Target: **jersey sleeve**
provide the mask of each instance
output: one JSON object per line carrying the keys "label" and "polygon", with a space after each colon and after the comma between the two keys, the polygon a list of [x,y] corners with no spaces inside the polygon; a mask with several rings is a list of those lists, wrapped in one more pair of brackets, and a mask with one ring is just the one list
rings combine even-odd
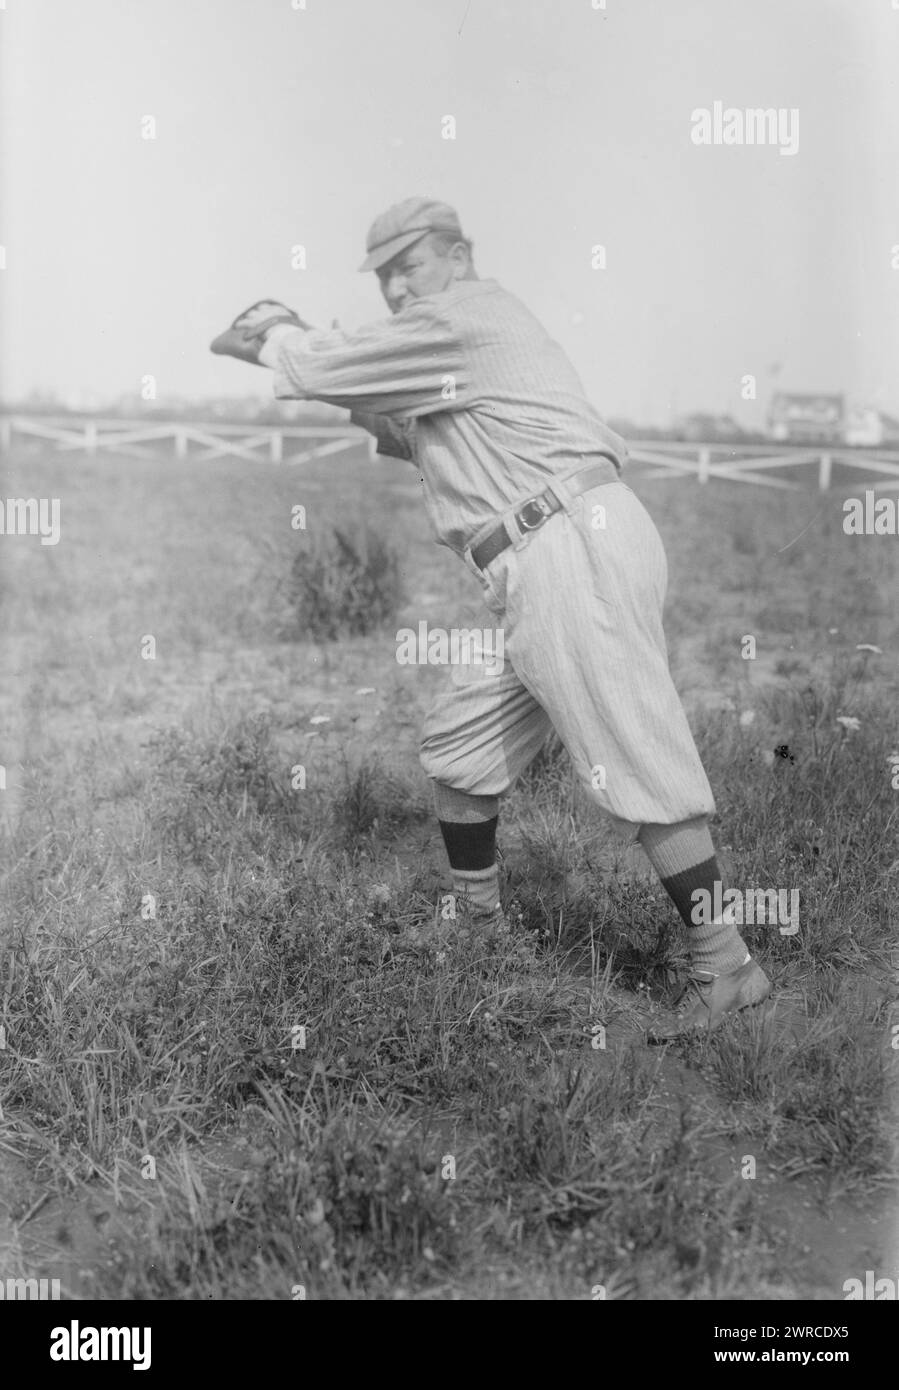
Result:
{"label": "jersey sleeve", "polygon": [[470,390],[461,339],[448,318],[431,299],[421,299],[386,321],[379,321],[348,335],[341,330],[290,330],[279,341],[274,369],[274,393],[277,398],[312,399],[358,411],[410,420],[436,412],[465,408]]}

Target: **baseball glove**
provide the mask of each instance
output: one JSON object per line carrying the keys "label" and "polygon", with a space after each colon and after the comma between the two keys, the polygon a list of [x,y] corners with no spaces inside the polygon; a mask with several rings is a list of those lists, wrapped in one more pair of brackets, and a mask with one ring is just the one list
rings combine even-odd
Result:
{"label": "baseball glove", "polygon": [[215,354],[231,356],[247,362],[258,364],[260,351],[265,341],[267,332],[276,325],[284,323],[305,329],[311,327],[302,321],[296,313],[279,302],[271,300],[261,300],[237,316],[227,330],[215,338],[210,345],[210,350]]}

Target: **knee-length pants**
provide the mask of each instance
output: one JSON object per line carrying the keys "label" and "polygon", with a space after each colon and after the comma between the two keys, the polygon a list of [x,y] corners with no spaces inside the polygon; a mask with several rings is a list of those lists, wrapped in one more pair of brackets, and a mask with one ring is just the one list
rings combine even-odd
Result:
{"label": "knee-length pants", "polygon": [[525,535],[511,522],[516,539],[482,571],[474,565],[469,548],[463,559],[481,583],[484,601],[477,618],[467,623],[502,631],[504,663],[454,664],[448,667],[446,686],[425,717],[420,761],[429,777],[469,794],[503,796],[539,750],[552,726],[558,732],[590,797],[622,830],[645,823],[671,824],[714,812],[714,800],[679,697],[670,676],[662,621],[668,566],[660,536],[644,506],[626,485],[617,480],[565,500],[566,509],[549,518],[539,530]]}

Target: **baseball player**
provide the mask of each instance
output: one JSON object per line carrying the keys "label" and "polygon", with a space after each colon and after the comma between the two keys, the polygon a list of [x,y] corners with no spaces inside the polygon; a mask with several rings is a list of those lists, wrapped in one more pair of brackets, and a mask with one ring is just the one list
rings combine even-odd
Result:
{"label": "baseball player", "polygon": [[646,510],[620,477],[627,446],[599,419],[567,357],[520,301],[474,270],[472,246],[451,206],[419,196],[392,206],[371,224],[362,271],[375,271],[391,316],[352,332],[313,329],[281,304],[265,300],[239,316],[211,349],[272,368],[275,397],[321,401],[344,407],[377,438],[379,453],[411,460],[420,472],[435,538],[459,555],[483,588],[483,626],[504,633],[503,663],[455,663],[425,722],[421,750],[457,894],[467,899],[473,920],[486,931],[502,926],[495,848],[499,801],[556,728],[589,795],[625,836],[640,842],[688,929],[691,974],[675,1005],[647,1030],[656,1042],[713,1029],[724,1016],[762,1001],[771,985],[726,914],[702,913],[693,903],[720,901],[720,873],[708,825],[715,803],[668,668],[662,618],[668,571],[661,539]]}

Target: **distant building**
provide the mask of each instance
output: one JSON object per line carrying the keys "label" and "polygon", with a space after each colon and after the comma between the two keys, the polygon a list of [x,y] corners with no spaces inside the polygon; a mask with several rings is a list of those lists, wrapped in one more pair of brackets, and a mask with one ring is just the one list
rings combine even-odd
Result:
{"label": "distant building", "polygon": [[847,413],[844,434],[845,443],[850,446],[871,446],[876,447],[899,442],[899,421],[876,408],[854,406]]}
{"label": "distant building", "polygon": [[840,444],[844,441],[845,418],[844,396],[840,394],[776,393],[771,402],[768,421],[770,436],[778,442],[801,443],[825,443]]}

